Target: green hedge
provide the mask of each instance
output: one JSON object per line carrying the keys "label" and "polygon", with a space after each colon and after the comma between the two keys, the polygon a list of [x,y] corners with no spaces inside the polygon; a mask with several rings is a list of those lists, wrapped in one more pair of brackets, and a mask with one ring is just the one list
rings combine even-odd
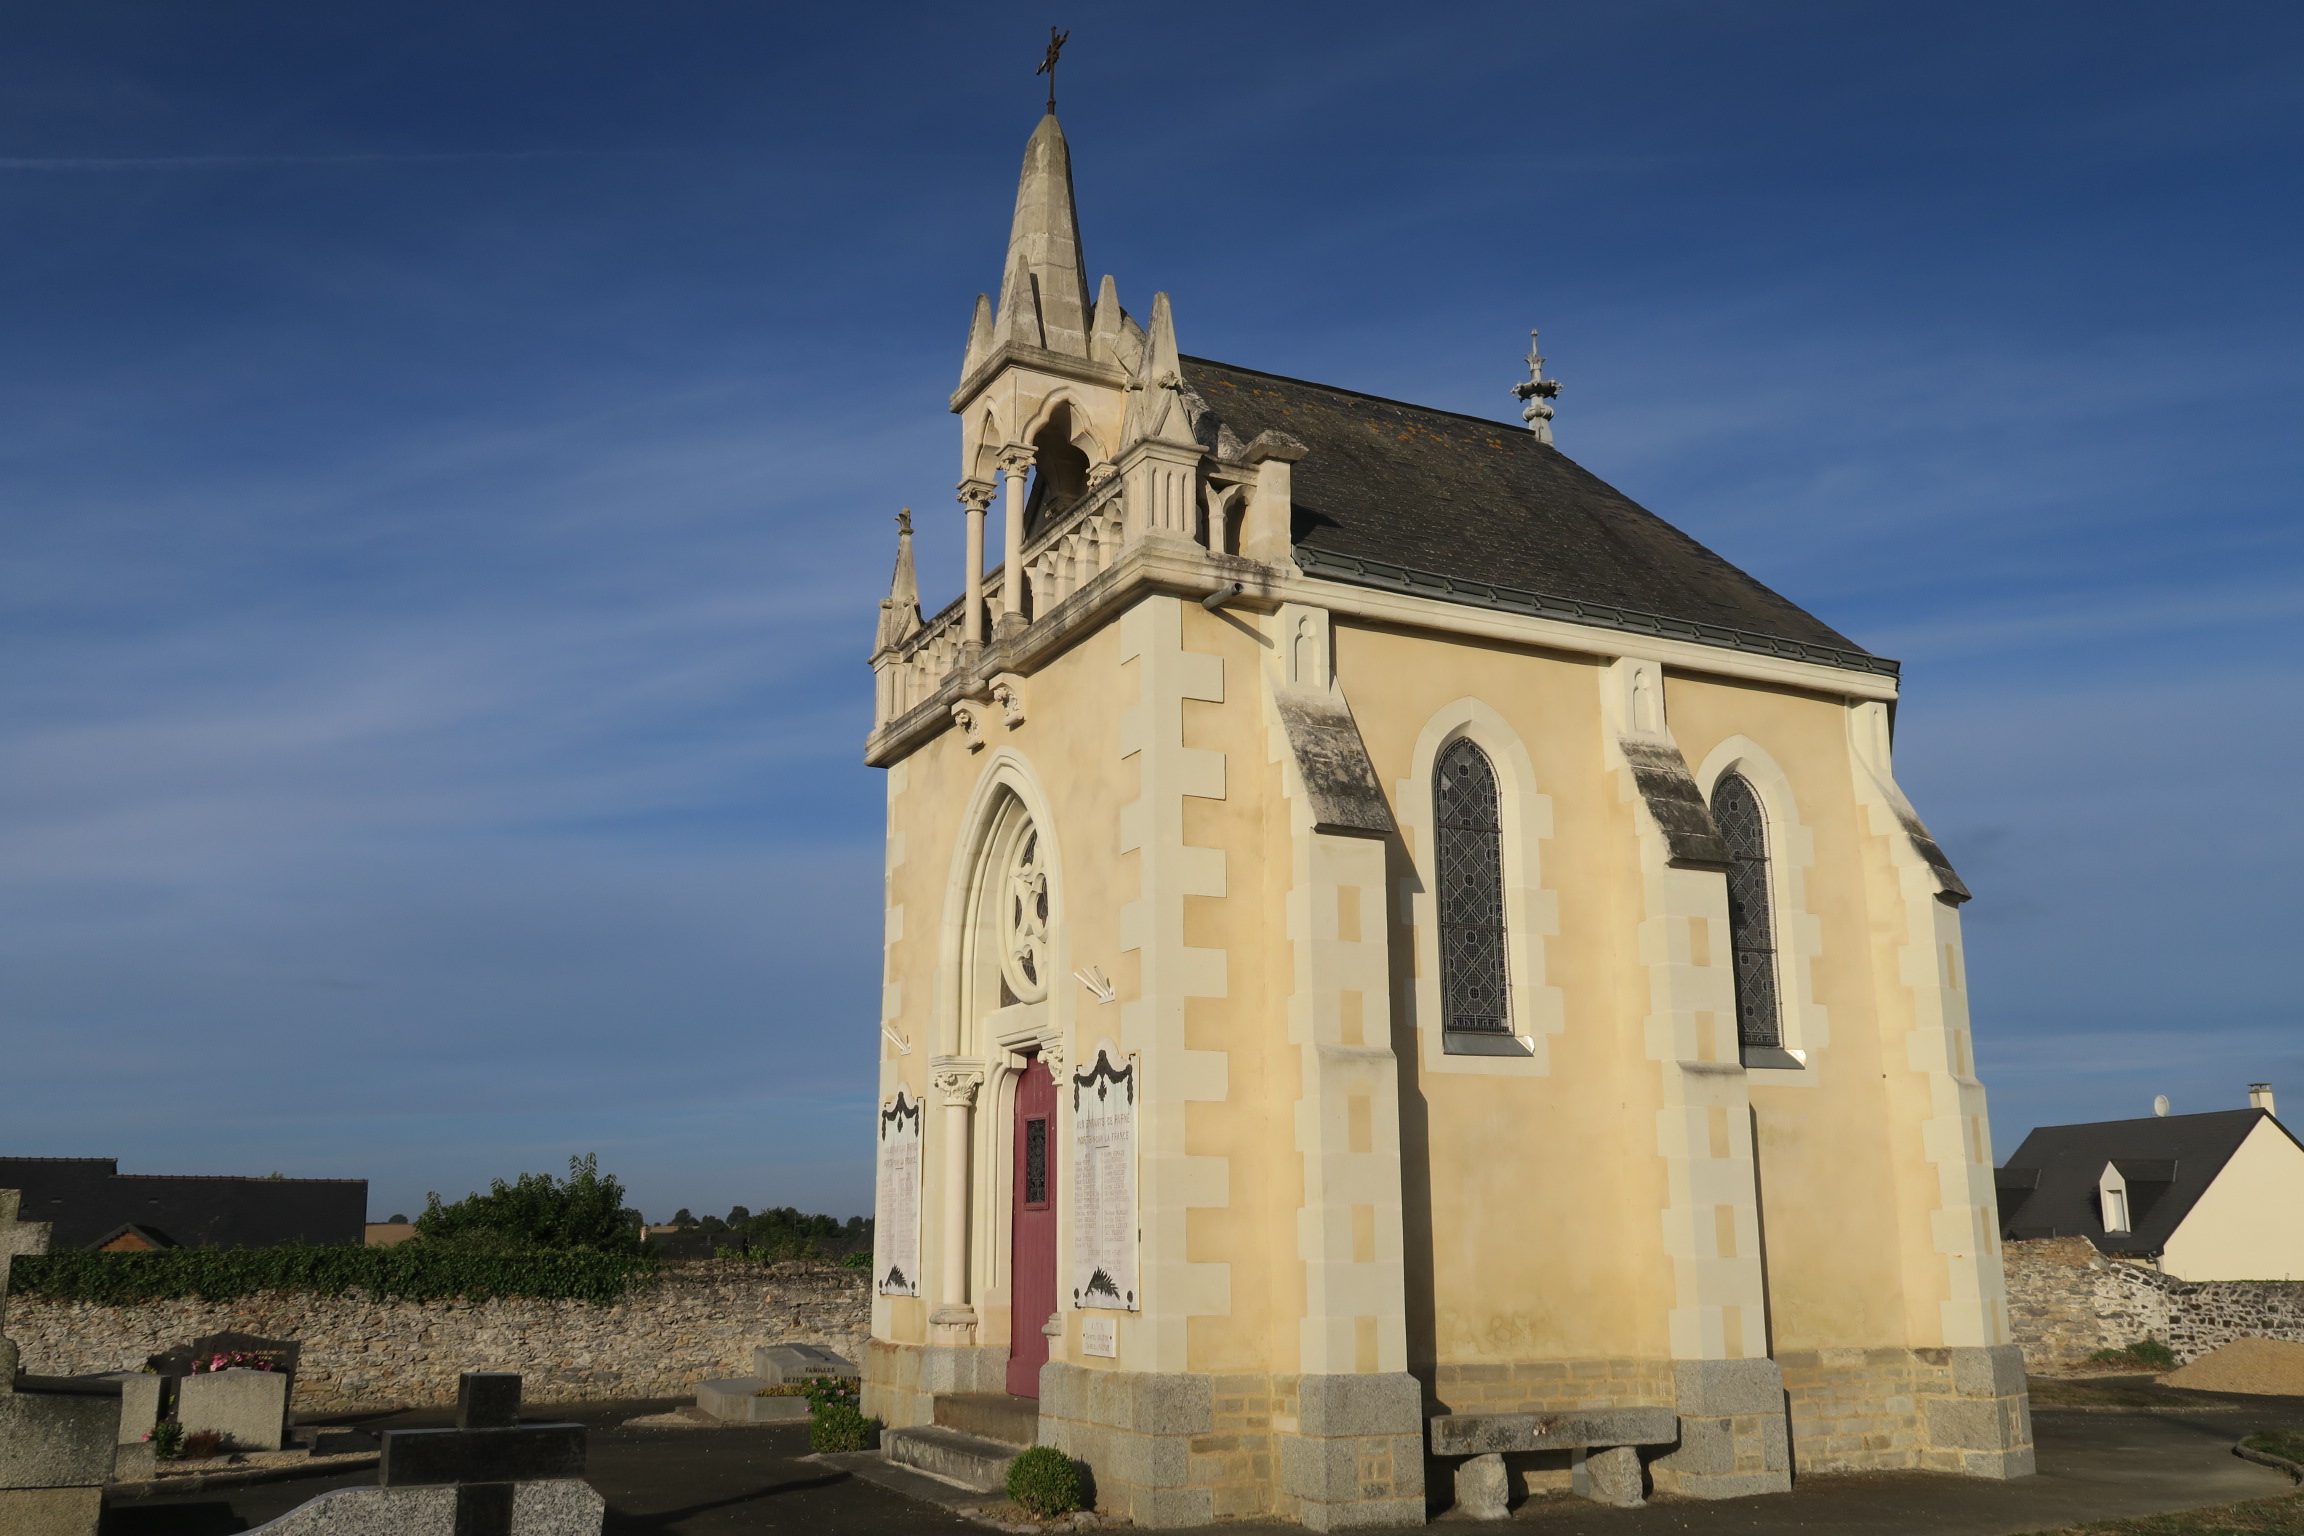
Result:
{"label": "green hedge", "polygon": [[10,1294],[109,1304],[168,1299],[228,1300],[268,1291],[299,1291],[334,1296],[353,1292],[409,1300],[510,1298],[571,1299],[606,1305],[652,1282],[659,1270],[649,1258],[577,1249],[519,1250],[419,1240],[390,1247],[296,1245],[251,1249],[185,1249],[123,1254],[76,1252],[17,1258],[11,1271]]}

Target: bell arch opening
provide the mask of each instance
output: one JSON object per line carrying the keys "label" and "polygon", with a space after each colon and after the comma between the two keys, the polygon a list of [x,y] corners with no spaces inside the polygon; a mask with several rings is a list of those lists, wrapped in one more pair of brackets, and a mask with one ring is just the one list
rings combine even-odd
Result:
{"label": "bell arch opening", "polygon": [[1028,540],[1078,502],[1087,491],[1091,463],[1088,453],[1075,442],[1077,428],[1071,403],[1058,404],[1031,441],[1033,465],[1025,512],[1025,530]]}

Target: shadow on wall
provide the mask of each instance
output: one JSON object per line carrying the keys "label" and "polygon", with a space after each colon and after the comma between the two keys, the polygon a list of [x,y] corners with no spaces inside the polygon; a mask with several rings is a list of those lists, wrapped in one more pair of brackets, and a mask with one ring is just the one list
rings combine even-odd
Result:
{"label": "shadow on wall", "polygon": [[[1421,1384],[1426,1415],[1443,1410],[1437,1392],[1437,1346],[1432,1173],[1431,1110],[1425,1089],[1419,1044],[1416,988],[1395,986],[1392,1002],[1392,1040],[1398,1083],[1406,1351],[1409,1370]],[[1422,894],[1423,886],[1402,838],[1397,833],[1386,839],[1386,886],[1403,900]],[[1387,922],[1388,975],[1399,979],[1414,975],[1414,929],[1406,923]]]}

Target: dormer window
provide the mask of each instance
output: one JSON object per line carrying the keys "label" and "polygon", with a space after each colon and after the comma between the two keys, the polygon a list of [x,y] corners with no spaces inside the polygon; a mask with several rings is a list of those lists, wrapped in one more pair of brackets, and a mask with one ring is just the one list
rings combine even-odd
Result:
{"label": "dormer window", "polygon": [[2104,1229],[2109,1234],[2125,1234],[2132,1230],[2127,1184],[2125,1177],[2115,1164],[2107,1163],[2099,1180],[2099,1203]]}

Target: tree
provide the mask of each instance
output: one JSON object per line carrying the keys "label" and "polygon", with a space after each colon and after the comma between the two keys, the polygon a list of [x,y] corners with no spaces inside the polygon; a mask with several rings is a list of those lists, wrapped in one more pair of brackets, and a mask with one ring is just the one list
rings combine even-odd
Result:
{"label": "tree", "polygon": [[675,1227],[687,1227],[695,1224],[695,1219],[688,1208],[682,1206],[673,1215],[669,1224]]}
{"label": "tree", "polygon": [[600,1174],[595,1153],[570,1158],[568,1178],[559,1181],[547,1174],[522,1174],[512,1183],[494,1179],[487,1194],[474,1193],[452,1204],[444,1204],[436,1191],[428,1194],[426,1210],[415,1225],[426,1238],[506,1247],[579,1248],[629,1253],[638,1247],[639,1214],[625,1208],[623,1187],[614,1176]]}
{"label": "tree", "polygon": [[409,1218],[403,1213],[394,1213],[387,1219],[389,1224],[406,1224]]}

